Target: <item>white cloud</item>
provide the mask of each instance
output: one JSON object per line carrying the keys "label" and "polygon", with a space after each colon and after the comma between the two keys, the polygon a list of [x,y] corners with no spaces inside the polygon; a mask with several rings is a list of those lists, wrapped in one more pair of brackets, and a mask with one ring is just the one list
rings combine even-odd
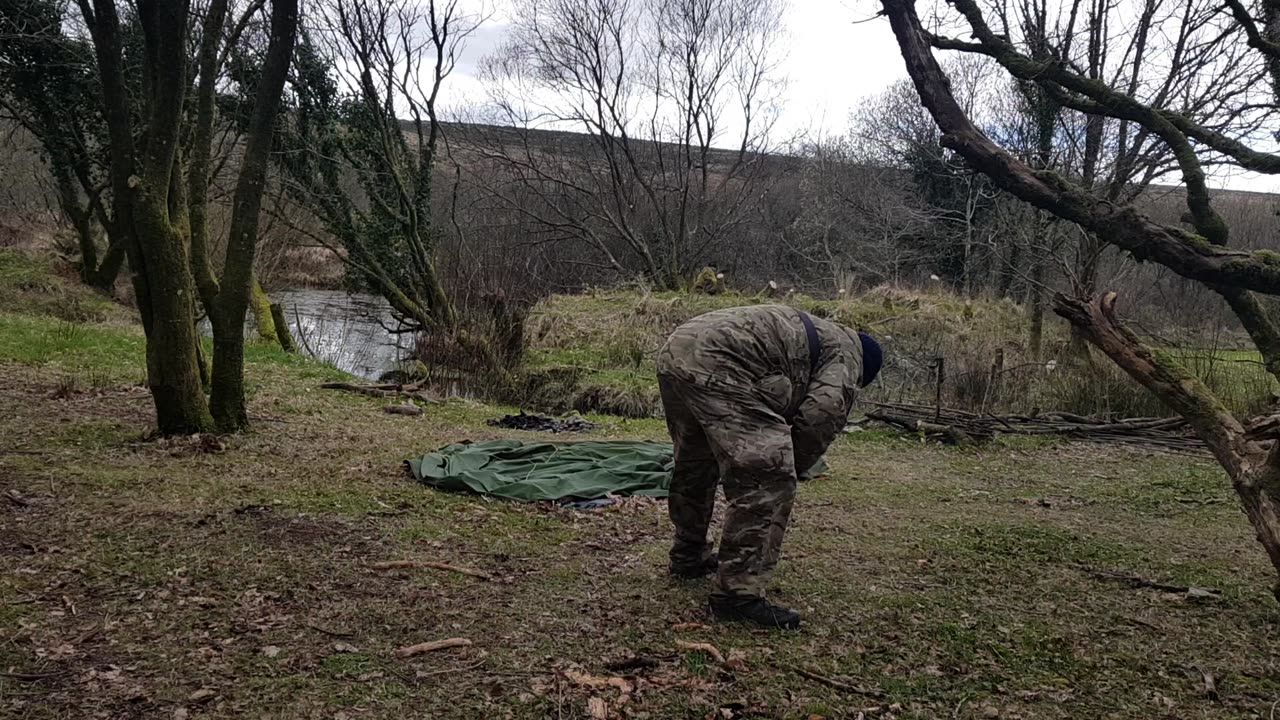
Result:
{"label": "white cloud", "polygon": [[[781,110],[775,131],[779,138],[788,138],[800,133],[825,136],[846,131],[850,114],[862,100],[881,91],[905,75],[905,67],[887,20],[873,17],[880,5],[872,0],[793,0],[785,14],[786,36],[780,49],[786,53],[781,67],[788,84],[779,104]],[[478,76],[481,60],[500,46],[509,29],[510,11],[509,0],[463,0],[463,4],[490,17],[473,35],[441,95],[445,106],[455,109],[484,105],[488,96]],[[1280,193],[1280,178],[1238,172],[1217,175],[1214,183],[1235,189]]]}

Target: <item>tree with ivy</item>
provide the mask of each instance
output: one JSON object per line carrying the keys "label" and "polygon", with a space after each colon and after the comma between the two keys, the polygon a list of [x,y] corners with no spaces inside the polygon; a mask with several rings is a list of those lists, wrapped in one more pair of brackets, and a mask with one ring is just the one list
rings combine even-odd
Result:
{"label": "tree with ivy", "polygon": [[292,123],[280,134],[278,158],[292,199],[318,216],[327,235],[315,237],[344,260],[355,283],[384,297],[403,323],[414,329],[451,333],[457,329],[458,316],[436,266],[438,223],[433,207],[433,179],[443,135],[437,104],[442,84],[452,71],[464,42],[480,21],[461,12],[457,0],[418,2],[411,0],[323,0],[315,7],[314,28],[299,46],[292,90]]}
{"label": "tree with ivy", "polygon": [[50,172],[59,206],[75,234],[78,272],[85,283],[110,293],[125,259],[125,236],[110,200],[108,143],[91,42],[68,31],[71,21],[66,4],[57,0],[0,0],[0,113],[36,138]]}

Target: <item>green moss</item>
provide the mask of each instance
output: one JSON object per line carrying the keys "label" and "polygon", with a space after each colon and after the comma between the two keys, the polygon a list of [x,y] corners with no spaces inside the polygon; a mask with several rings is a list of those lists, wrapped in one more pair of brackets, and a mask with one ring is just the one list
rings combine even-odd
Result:
{"label": "green moss", "polygon": [[1253,255],[1263,262],[1270,265],[1280,265],[1280,253],[1266,249],[1254,250]]}

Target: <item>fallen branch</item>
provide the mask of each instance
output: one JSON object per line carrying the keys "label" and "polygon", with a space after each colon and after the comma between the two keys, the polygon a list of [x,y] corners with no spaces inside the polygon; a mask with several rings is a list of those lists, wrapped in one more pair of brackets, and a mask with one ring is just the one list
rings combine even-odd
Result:
{"label": "fallen branch", "polygon": [[472,642],[468,639],[462,638],[451,638],[425,642],[397,649],[394,654],[399,658],[408,658],[430,652],[447,649],[471,646]]}
{"label": "fallen branch", "polygon": [[376,398],[390,398],[394,397],[415,399],[430,403],[434,398],[422,391],[422,385],[418,383],[406,385],[398,384],[374,384],[364,385],[345,382],[327,382],[320,385],[322,389],[336,390],[355,393]]}
{"label": "fallen branch", "polygon": [[476,569],[448,564],[443,562],[410,560],[398,560],[370,563],[369,568],[376,570],[410,569],[423,568],[441,570],[475,577],[486,580],[493,578],[489,573]]}
{"label": "fallen branch", "polygon": [[876,699],[887,698],[886,693],[876,688],[869,688],[845,683],[809,670],[794,666],[782,666],[783,668],[808,679],[838,690],[857,694]]}
{"label": "fallen branch", "polygon": [[[930,438],[957,445],[988,441],[1000,433],[1037,436],[1058,436],[1095,442],[1141,444],[1178,452],[1203,453],[1206,449],[1205,443],[1193,435],[1186,420],[1181,417],[1112,419],[1087,417],[1069,413],[1053,412],[1028,416],[1013,415],[999,416],[989,413],[981,415],[950,408],[936,408],[909,404],[873,403],[874,409],[867,413],[868,418],[913,433],[921,433]],[[1280,417],[1275,424],[1280,434]]]}
{"label": "fallen branch", "polygon": [[1197,595],[1212,596],[1219,596],[1221,591],[1214,589],[1172,584],[1154,581],[1134,575],[1123,573],[1083,568],[1087,572],[1097,579],[1121,583],[1133,589],[1152,589],[1164,592],[1183,594],[1193,593]]}
{"label": "fallen branch", "polygon": [[702,652],[706,654],[719,664],[725,664],[726,660],[723,654],[714,646],[708,643],[699,643],[676,640],[674,645],[681,649],[693,652]]}
{"label": "fallen branch", "polygon": [[394,414],[417,417],[423,414],[423,409],[414,405],[409,405],[393,404],[384,406],[383,411],[389,414]]}

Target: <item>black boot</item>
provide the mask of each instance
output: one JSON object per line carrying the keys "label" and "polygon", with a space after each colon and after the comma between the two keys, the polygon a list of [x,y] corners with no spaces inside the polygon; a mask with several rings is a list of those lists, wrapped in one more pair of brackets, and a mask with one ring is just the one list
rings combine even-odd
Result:
{"label": "black boot", "polygon": [[673,562],[669,567],[670,574],[679,579],[692,580],[715,574],[718,568],[718,557],[713,553],[699,563],[693,564],[677,564]]}
{"label": "black boot", "polygon": [[711,597],[710,608],[713,616],[720,620],[751,622],[764,627],[790,629],[797,629],[801,623],[801,616],[792,610],[774,605],[759,597]]}

